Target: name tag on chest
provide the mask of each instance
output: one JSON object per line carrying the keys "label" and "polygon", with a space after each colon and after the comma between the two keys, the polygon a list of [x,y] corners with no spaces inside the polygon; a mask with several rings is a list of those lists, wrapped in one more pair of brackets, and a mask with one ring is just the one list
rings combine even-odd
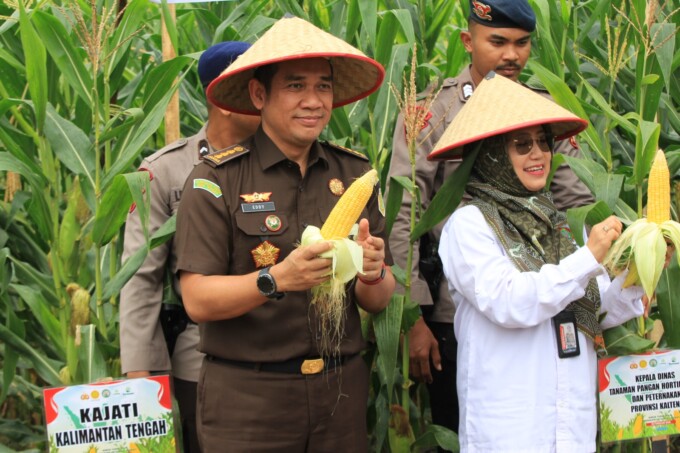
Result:
{"label": "name tag on chest", "polygon": [[262,202],[260,203],[242,203],[241,206],[242,212],[246,213],[261,212],[270,212],[275,211],[275,202]]}

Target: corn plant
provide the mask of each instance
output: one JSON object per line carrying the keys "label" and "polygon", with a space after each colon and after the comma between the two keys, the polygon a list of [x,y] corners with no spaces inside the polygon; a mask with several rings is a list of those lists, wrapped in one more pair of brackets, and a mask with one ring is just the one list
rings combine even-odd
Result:
{"label": "corn plant", "polygon": [[[390,87],[401,93],[411,50],[417,43],[416,90],[458,73],[467,60],[458,36],[465,23],[467,3],[442,0],[249,0],[176,5],[177,22],[166,24],[178,57],[162,62],[160,26],[168,7],[143,0],[7,0],[0,5],[0,189],[0,330],[3,383],[0,396],[0,438],[13,448],[41,447],[40,389],[44,386],[90,381],[118,373],[117,293],[145,256],[146,249],[123,264],[119,233],[131,202],[144,213],[146,177],[133,171],[142,157],[163,145],[165,108],[174,92],[179,92],[183,135],[195,134],[206,115],[203,93],[194,71],[198,52],[222,40],[252,41],[288,11],[348,41],[385,66],[387,74],[383,87],[368,98],[336,110],[324,137],[365,153],[385,184],[394,125],[399,108]],[[646,179],[654,152],[660,147],[666,152],[672,178],[680,171],[680,115],[678,5],[670,1],[614,0],[587,2],[532,0],[539,22],[525,82],[546,86],[557,101],[592,122],[581,138],[582,159],[567,161],[597,197],[598,205],[569,214],[572,222],[581,223],[612,212],[632,222],[642,214]],[[422,389],[410,385],[400,335],[408,330],[411,304],[397,294],[386,311],[365,321],[366,334],[376,341],[366,354],[373,365],[368,420],[373,451],[405,451],[442,443],[428,426]],[[666,327],[661,346],[680,346],[680,268],[673,264],[661,277],[654,314]],[[463,190],[460,181],[452,180],[416,222],[411,235],[412,242],[453,210],[450,194]],[[623,352],[642,350],[650,346],[629,325],[608,338]],[[172,224],[147,243],[149,249],[172,233]],[[673,216],[677,221],[680,203],[675,183]],[[401,436],[404,423],[410,426],[414,437]],[[406,276],[397,267],[393,271],[403,284]],[[388,222],[395,202],[387,199]]]}

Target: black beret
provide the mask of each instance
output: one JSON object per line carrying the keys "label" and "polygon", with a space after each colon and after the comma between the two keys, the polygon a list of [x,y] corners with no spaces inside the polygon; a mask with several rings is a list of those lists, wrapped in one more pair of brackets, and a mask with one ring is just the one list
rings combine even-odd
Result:
{"label": "black beret", "polygon": [[204,89],[218,76],[239,56],[243,53],[250,47],[249,43],[234,41],[227,41],[216,44],[205,50],[199,59],[198,66],[198,71],[199,77]]}
{"label": "black beret", "polygon": [[536,19],[534,11],[526,0],[470,0],[470,14],[469,19],[473,21],[489,27],[500,28],[519,28],[530,32],[534,31],[536,24]]}

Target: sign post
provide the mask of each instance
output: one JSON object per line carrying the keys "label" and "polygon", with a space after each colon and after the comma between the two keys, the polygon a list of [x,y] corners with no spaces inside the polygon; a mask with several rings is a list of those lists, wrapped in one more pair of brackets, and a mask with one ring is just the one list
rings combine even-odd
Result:
{"label": "sign post", "polygon": [[142,446],[148,451],[163,453],[174,453],[178,451],[175,436],[170,379],[169,375],[163,375],[143,378],[43,389],[47,437],[50,453],[85,453],[93,451],[100,453],[111,453],[123,451],[138,452]]}
{"label": "sign post", "polygon": [[603,443],[640,438],[676,435],[680,433],[680,350],[666,350],[637,355],[604,358],[599,361],[599,398],[600,420]]}

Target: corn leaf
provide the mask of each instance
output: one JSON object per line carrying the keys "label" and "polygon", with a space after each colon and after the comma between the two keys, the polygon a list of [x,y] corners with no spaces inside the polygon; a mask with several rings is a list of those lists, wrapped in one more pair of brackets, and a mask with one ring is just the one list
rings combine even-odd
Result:
{"label": "corn leaf", "polygon": [[421,451],[420,449],[426,449],[434,447],[440,447],[445,450],[454,452],[460,449],[458,437],[456,433],[445,427],[433,424],[430,424],[420,436],[415,441],[411,446],[411,452],[415,448],[419,449],[416,451]]}
{"label": "corn leaf", "polygon": [[161,10],[162,22],[168,35],[172,48],[172,53],[176,53],[179,48],[178,44],[177,29],[174,17],[171,9],[168,5],[167,0],[161,0]]}
{"label": "corn leaf", "polygon": [[[138,155],[146,141],[157,129],[164,117],[166,107],[186,73],[175,80],[180,71],[188,64],[194,60],[189,57],[179,57],[160,65],[152,71],[158,70],[158,77],[149,77],[148,82],[150,93],[148,99],[155,99],[155,103],[146,101],[144,110],[147,114],[139,126],[131,129],[129,133],[119,139],[112,154],[116,157],[110,171],[103,177],[102,186],[105,190],[115,176],[129,167]],[[163,93],[159,98],[156,93]]]}
{"label": "corn leaf", "polygon": [[46,52],[45,47],[32,24],[28,14],[25,9],[23,0],[19,2],[20,22],[19,28],[22,46],[24,50],[26,73],[29,90],[33,104],[38,130],[42,130],[44,123],[48,97],[48,84],[46,66]]}
{"label": "corn leaf", "polygon": [[64,364],[55,360],[46,357],[43,351],[35,349],[5,326],[0,323],[0,341],[4,342],[6,347],[12,348],[16,351],[26,360],[32,364],[36,372],[48,385],[57,386],[61,384],[59,374],[59,370]]}
{"label": "corn leaf", "polygon": [[373,323],[377,345],[380,352],[376,362],[379,373],[388,391],[393,388],[396,376],[397,355],[399,347],[400,328],[404,303],[404,297],[401,295],[393,295],[387,307],[379,313],[373,315]]}
{"label": "corn leaf", "polygon": [[567,209],[567,220],[576,243],[580,246],[584,246],[584,238],[583,233],[586,225],[593,225],[603,220],[612,214],[611,209],[602,201],[597,201],[596,203],[576,208]]}
{"label": "corn leaf", "polygon": [[658,148],[658,144],[660,133],[660,126],[657,122],[641,121],[638,126],[636,136],[636,149],[634,166],[632,179],[636,185],[642,185],[650,170],[655,155]]}
{"label": "corn leaf", "polygon": [[105,360],[101,352],[98,347],[96,333],[96,328],[94,324],[85,325],[79,326],[81,343],[78,346],[78,380],[83,383],[91,383],[106,378],[108,373]]}
{"label": "corn leaf", "polygon": [[451,214],[459,204],[463,197],[471,169],[479,151],[479,146],[475,150],[466,157],[458,168],[449,176],[439,189],[426,210],[411,233],[409,241],[414,242],[423,235]]}
{"label": "corn leaf", "polygon": [[[113,76],[115,73],[115,69],[123,59],[129,48],[131,43],[129,37],[142,28],[140,23],[148,16],[146,10],[148,6],[148,2],[141,0],[133,0],[127,3],[124,14],[116,28],[112,38],[108,45],[112,52],[105,62],[105,68],[104,72],[111,78],[111,84],[115,86],[119,83]],[[118,76],[122,79],[122,74]]]}
{"label": "corn leaf", "polygon": [[412,193],[413,185],[412,181],[408,178],[403,176],[393,176],[390,181],[389,190],[387,194],[385,219],[386,225],[386,233],[388,237],[390,234],[395,220],[401,207],[402,203],[404,188],[408,193]]}
{"label": "corn leaf", "polygon": [[362,29],[368,42],[364,46],[364,52],[375,52],[376,48],[377,35],[378,31],[377,26],[378,19],[377,14],[378,9],[376,0],[359,0],[358,3],[361,19]]}
{"label": "corn leaf", "polygon": [[117,233],[125,221],[127,214],[132,202],[132,196],[124,175],[118,175],[104,193],[101,202],[100,208],[97,212],[94,221],[92,232],[92,239],[95,244],[102,246],[108,243]]}
{"label": "corn leaf", "polygon": [[[677,260],[672,260],[670,266],[663,272],[657,288],[656,299],[660,315],[664,328],[664,337],[669,348],[680,348],[680,285],[677,284],[680,282],[680,267]],[[680,253],[676,251],[676,254]]]}
{"label": "corn leaf", "polygon": [[57,158],[74,174],[80,175],[94,187],[95,183],[92,177],[94,173],[95,163],[95,155],[92,149],[92,144],[88,137],[82,130],[72,123],[58,114],[52,106],[48,104],[45,125],[45,133]]}
{"label": "corn leaf", "polygon": [[92,106],[92,78],[87,70],[85,66],[83,57],[79,55],[62,23],[54,16],[42,11],[36,11],[32,18],[34,24],[52,58],[64,77],[64,79],[85,102],[87,106]]}
{"label": "corn leaf", "polygon": [[606,347],[608,355],[625,355],[641,353],[651,350],[654,346],[654,342],[639,336],[624,325],[621,325],[608,329],[603,332]]}
{"label": "corn leaf", "polygon": [[40,325],[42,331],[53,344],[58,345],[62,343],[62,334],[59,319],[50,311],[50,306],[46,301],[41,292],[28,286],[17,284],[13,284],[11,287],[27,305]]}
{"label": "corn leaf", "polygon": [[600,92],[589,83],[587,79],[581,77],[581,83],[583,87],[585,87],[589,94],[603,113],[617,125],[622,127],[631,134],[634,134],[636,130],[635,126],[630,120],[616,112]]}
{"label": "corn leaf", "polygon": [[[588,117],[580,101],[569,88],[564,81],[533,59],[527,64],[530,68],[546,88],[557,103],[569,110],[581,118],[587,119]],[[605,147],[602,143],[600,137],[591,123],[586,130],[582,133],[589,145],[591,149],[596,151],[605,162],[610,162],[612,157],[604,154]],[[586,152],[582,150],[583,157],[589,157]]]}

